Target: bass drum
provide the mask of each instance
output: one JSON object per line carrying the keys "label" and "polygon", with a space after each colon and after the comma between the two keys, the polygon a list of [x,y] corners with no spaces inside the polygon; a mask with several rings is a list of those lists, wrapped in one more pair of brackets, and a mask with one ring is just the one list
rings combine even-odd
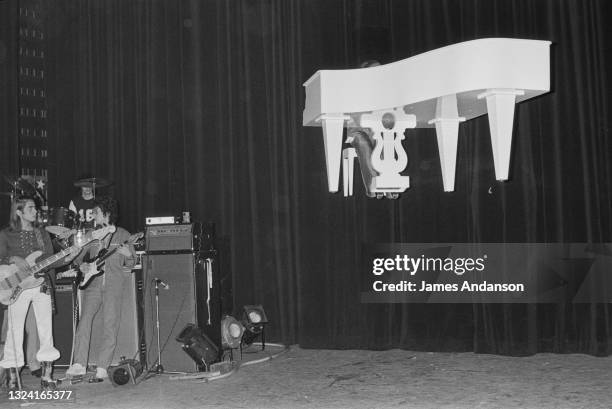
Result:
{"label": "bass drum", "polygon": [[71,229],[75,226],[76,216],[74,212],[64,207],[56,207],[48,210],[47,222],[46,225],[53,226],[58,226],[65,227]]}

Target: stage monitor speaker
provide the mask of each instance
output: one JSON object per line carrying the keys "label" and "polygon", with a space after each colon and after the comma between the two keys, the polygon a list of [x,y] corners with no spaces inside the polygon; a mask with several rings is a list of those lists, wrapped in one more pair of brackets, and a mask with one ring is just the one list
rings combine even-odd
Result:
{"label": "stage monitor speaker", "polygon": [[60,351],[60,358],[54,362],[56,366],[68,366],[70,362],[73,340],[73,325],[74,303],[75,299],[72,284],[56,284],[55,289],[55,301],[56,313],[53,317],[53,328],[54,346]]}
{"label": "stage monitor speaker", "polygon": [[157,364],[158,356],[156,324],[155,285],[155,279],[163,281],[168,288],[159,285],[159,312],[161,356],[161,363],[165,371],[193,372],[198,370],[196,364],[183,350],[180,343],[175,340],[187,323],[197,324],[196,280],[196,261],[193,252],[182,254],[148,254],[143,257],[144,315],[148,369]]}
{"label": "stage monitor speaker", "polygon": [[[128,285],[123,290],[120,323],[117,336],[117,342],[115,352],[112,359],[112,365],[117,365],[124,359],[139,359],[139,342],[140,328],[138,322],[137,291],[137,287],[136,283],[138,279],[137,273],[133,273]],[[103,321],[102,307],[94,318],[91,337],[89,359],[89,364],[96,363],[101,344],[104,326]],[[96,278],[101,280],[101,277]]]}

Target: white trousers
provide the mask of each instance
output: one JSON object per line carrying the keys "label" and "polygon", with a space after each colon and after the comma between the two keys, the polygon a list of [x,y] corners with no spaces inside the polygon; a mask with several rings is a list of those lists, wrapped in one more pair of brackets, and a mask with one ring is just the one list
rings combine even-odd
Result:
{"label": "white trousers", "polygon": [[[36,360],[36,354],[39,349],[39,341],[36,321],[33,308],[30,308],[27,314],[25,325],[25,331],[26,335],[25,344],[25,351],[26,363],[31,371],[37,370],[41,367],[40,363]],[[0,336],[0,343],[4,346],[7,335],[8,327],[8,309],[5,309],[3,315],[2,328]],[[2,360],[3,354],[3,347],[0,353],[0,360]]]}
{"label": "white trousers", "polygon": [[50,295],[41,292],[39,287],[24,290],[15,303],[9,305],[7,317],[8,319],[8,329],[5,344],[3,358],[0,362],[0,367],[6,368],[17,367],[22,367],[24,363],[23,345],[25,321],[30,305],[32,305],[36,319],[37,328],[40,345],[39,349],[36,355],[36,359],[41,362],[46,361],[56,361],[60,356],[60,352],[53,346],[52,321],[52,312],[51,299]]}

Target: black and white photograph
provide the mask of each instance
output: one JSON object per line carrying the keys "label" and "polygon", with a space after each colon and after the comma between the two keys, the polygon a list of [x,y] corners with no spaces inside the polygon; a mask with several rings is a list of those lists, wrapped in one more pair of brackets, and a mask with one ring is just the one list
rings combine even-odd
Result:
{"label": "black and white photograph", "polygon": [[612,408],[612,41],[612,2],[605,0],[0,0],[0,406],[4,408],[302,408],[306,409],[465,408]]}

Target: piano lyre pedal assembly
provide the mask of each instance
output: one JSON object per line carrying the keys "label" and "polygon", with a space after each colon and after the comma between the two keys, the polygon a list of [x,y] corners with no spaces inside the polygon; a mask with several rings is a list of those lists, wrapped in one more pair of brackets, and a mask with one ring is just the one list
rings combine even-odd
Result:
{"label": "piano lyre pedal assembly", "polygon": [[[435,127],[441,166],[444,192],[454,191],[459,123],[488,114],[496,180],[508,180],[515,104],[550,91],[550,41],[503,38],[490,38],[469,41],[451,45],[388,64],[368,68],[339,70],[320,70],[304,83],[306,98],[303,116],[303,126],[322,126],[325,151],[329,192],[338,192],[340,167],[343,163],[343,184],[344,196],[352,196],[354,159],[358,158],[366,192],[370,196],[395,198],[409,187],[409,177],[401,174],[409,161],[401,143],[406,129]],[[344,127],[357,129],[361,132],[347,132],[347,141],[352,147],[342,149]]]}

